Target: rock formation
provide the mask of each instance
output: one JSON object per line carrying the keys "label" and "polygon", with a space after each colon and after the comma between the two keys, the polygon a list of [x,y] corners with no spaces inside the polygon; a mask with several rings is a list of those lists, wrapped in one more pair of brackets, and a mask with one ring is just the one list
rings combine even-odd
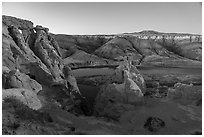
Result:
{"label": "rock formation", "polygon": [[63,80],[62,79],[63,75],[61,70],[62,70],[63,65],[60,56],[58,46],[56,43],[57,42],[53,42],[54,40],[48,33],[48,29],[41,26],[37,26],[33,29],[36,31],[36,39],[34,44],[32,48],[34,52],[47,67],[50,71],[52,75],[53,78],[57,81]]}
{"label": "rock formation", "polygon": [[17,88],[13,88],[11,89],[3,89],[2,92],[2,97],[3,101],[10,98],[14,98],[17,99],[24,104],[30,108],[36,110],[40,109],[42,106],[41,102],[38,98],[36,94],[32,91],[27,89]]}
{"label": "rock formation", "polygon": [[[121,61],[122,56],[125,56],[131,53],[134,59],[133,63],[137,64],[146,65],[154,65],[175,66],[188,65],[188,66],[192,64],[200,66],[201,62],[202,53],[201,55],[202,47],[202,36],[200,35],[187,34],[165,33],[161,33],[157,32],[153,33],[150,31],[144,31],[140,33],[131,33],[111,35],[74,35],[74,36],[58,34],[59,35],[54,35],[56,39],[60,45],[60,50],[62,53],[65,60],[68,56],[70,60],[76,52],[82,51],[81,50],[89,54],[95,55],[101,59],[101,60],[105,59],[112,64],[117,64],[118,61]],[[92,56],[84,58],[79,58],[75,57],[75,60],[82,62],[86,62],[88,58],[97,64],[98,60],[91,57]],[[105,62],[100,62],[101,66],[107,63]]]}
{"label": "rock formation", "polygon": [[[11,72],[3,72],[3,87],[7,89],[10,88],[25,88],[33,91],[36,93],[43,89],[41,85],[52,88],[52,86],[60,85],[58,87],[62,92],[66,92],[67,96],[71,96],[76,102],[82,102],[79,100],[83,99],[77,86],[75,78],[68,73],[62,73],[70,70],[70,68],[65,66],[62,60],[60,50],[58,45],[53,36],[49,33],[49,29],[38,25],[34,28],[32,22],[19,19],[13,17],[3,16],[3,22],[2,26],[3,30],[3,40],[2,38],[3,44],[3,66],[8,68]],[[81,103],[78,103],[80,109]]]}
{"label": "rock formation", "polygon": [[9,73],[5,74],[5,72],[3,76],[5,80],[5,83],[3,83],[3,87],[6,89],[13,88],[23,88],[36,92],[34,93],[38,93],[41,89],[42,91],[42,86],[36,81],[32,79],[27,75],[23,73],[21,73],[17,70],[11,70],[13,71],[9,71]]}
{"label": "rock formation", "polygon": [[193,84],[189,84],[188,86],[188,84],[176,83],[172,89],[171,87],[168,91],[168,98],[171,99],[176,100],[183,104],[190,104],[195,103],[201,99],[202,101],[202,91],[193,86]]}
{"label": "rock formation", "polygon": [[[189,132],[192,128],[199,132],[202,127],[202,115],[201,111],[202,101],[202,94],[201,90],[202,82],[201,70],[202,64],[202,35],[171,33],[163,33],[152,31],[144,31],[137,33],[129,33],[110,35],[73,35],[51,34],[48,28],[38,25],[34,27],[32,22],[8,16],[2,16],[2,87],[3,107],[2,111],[3,119],[3,126],[2,130],[3,134],[142,134],[162,134],[171,132],[171,134],[194,133],[198,132]],[[97,74],[80,77],[74,76],[72,72],[82,68],[94,70]],[[102,72],[98,74],[98,70],[110,71],[106,74]],[[178,72],[171,72],[174,66]],[[185,68],[185,72],[180,67]],[[197,69],[190,69],[194,67]]]}
{"label": "rock formation", "polygon": [[119,79],[122,78],[122,83],[119,84],[115,83],[109,83],[101,88],[96,98],[94,111],[95,115],[104,116],[106,116],[115,119],[113,120],[117,120],[122,112],[127,111],[134,109],[134,105],[139,105],[143,104],[144,99],[143,96],[146,90],[145,83],[143,78],[135,66],[131,65],[132,62],[129,60],[125,60],[116,70],[116,72],[115,79]]}

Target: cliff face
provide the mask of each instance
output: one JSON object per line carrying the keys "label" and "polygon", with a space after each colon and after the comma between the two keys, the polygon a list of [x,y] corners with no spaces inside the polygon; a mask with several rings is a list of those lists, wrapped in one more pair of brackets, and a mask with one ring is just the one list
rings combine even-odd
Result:
{"label": "cliff face", "polygon": [[[49,29],[38,25],[34,27],[32,22],[15,18],[16,17],[3,16],[2,19],[3,23],[2,24],[2,64],[4,68],[8,68],[3,71],[3,88],[7,89],[18,88],[24,88],[30,90],[34,92],[42,95],[48,93],[53,99],[58,97],[57,93],[63,93],[65,98],[69,98],[71,106],[80,110],[81,111],[81,103],[75,104],[75,101],[78,102],[84,101],[84,99],[81,95],[76,82],[75,78],[69,74],[70,68],[64,64],[61,56],[60,49],[58,45],[53,36],[49,33]],[[53,96],[52,94],[53,87],[56,90]],[[73,108],[72,108],[66,110],[69,111],[71,109],[73,112]],[[85,113],[81,112],[79,113]]]}
{"label": "cliff face", "polygon": [[[90,55],[96,55],[99,60],[107,59],[105,62],[99,62],[96,58],[96,60],[90,56],[85,55],[83,56],[90,59],[93,63],[91,64],[117,64],[118,61],[121,61],[122,57],[128,54],[132,54],[135,64],[148,65],[182,66],[189,65],[197,65],[201,66],[202,56],[202,36],[200,35],[187,34],[171,33],[163,33],[148,31],[144,31],[139,33],[129,33],[114,35],[74,35],[74,36],[58,34],[59,35],[55,35],[56,40],[58,41],[63,58],[72,58],[76,53],[83,51]],[[80,60],[81,63],[87,63],[89,59],[84,60],[81,58],[74,57],[76,62]]]}

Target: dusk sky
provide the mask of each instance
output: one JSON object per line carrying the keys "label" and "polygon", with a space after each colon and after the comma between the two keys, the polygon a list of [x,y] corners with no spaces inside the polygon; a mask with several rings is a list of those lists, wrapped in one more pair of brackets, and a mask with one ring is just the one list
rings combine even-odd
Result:
{"label": "dusk sky", "polygon": [[131,3],[89,3],[91,2],[83,3],[73,3],[69,2],[63,3],[62,2],[58,3],[44,3],[40,2],[40,3],[4,2],[2,14],[5,15],[13,16],[32,21],[36,25],[41,25],[50,29],[50,32],[57,34],[115,34],[129,32],[138,32],[144,30],[153,30],[161,32],[180,32],[187,33],[202,34],[202,8],[200,3],[194,3],[190,2],[182,3],[163,3],[159,2],[151,3],[150,2],[142,3],[137,2]]}

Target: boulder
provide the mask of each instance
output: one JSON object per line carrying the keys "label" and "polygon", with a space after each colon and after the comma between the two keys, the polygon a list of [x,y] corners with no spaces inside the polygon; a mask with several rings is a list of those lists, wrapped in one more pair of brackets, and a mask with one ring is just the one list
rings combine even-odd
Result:
{"label": "boulder", "polygon": [[144,125],[144,129],[145,128],[151,132],[156,132],[160,129],[165,127],[166,126],[164,121],[161,119],[157,117],[148,117]]}
{"label": "boulder", "polygon": [[30,108],[36,110],[40,109],[42,106],[42,105],[36,94],[37,93],[35,93],[32,91],[27,89],[17,88],[13,88],[11,89],[3,89],[2,92],[2,99],[4,102],[4,99],[9,98],[15,98],[17,99],[26,105]]}

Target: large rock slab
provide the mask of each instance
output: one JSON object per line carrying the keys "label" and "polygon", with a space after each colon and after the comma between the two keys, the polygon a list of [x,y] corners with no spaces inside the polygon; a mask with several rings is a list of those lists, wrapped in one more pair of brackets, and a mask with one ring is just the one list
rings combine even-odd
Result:
{"label": "large rock slab", "polygon": [[22,88],[30,90],[35,92],[36,93],[40,91],[41,89],[42,91],[42,86],[36,81],[33,79],[32,79],[27,75],[23,73],[21,73],[17,70],[13,70],[9,72],[5,78],[6,79],[6,83],[4,85],[6,86],[4,86],[6,89],[11,88]]}
{"label": "large rock slab", "polygon": [[61,59],[59,51],[59,48],[57,44],[53,38],[48,34],[48,29],[41,26],[37,26],[33,29],[36,31],[36,37],[34,45],[31,48],[34,52],[46,66],[48,68],[52,75],[55,80],[58,81],[62,80],[63,75],[61,70],[62,70],[63,65]]}
{"label": "large rock slab", "polygon": [[26,89],[18,88],[15,88],[11,89],[3,89],[2,92],[2,98],[4,102],[4,99],[9,98],[15,98],[17,99],[29,107],[29,108],[37,110],[41,108],[42,106],[42,105],[36,94],[36,93],[33,92],[33,91]]}
{"label": "large rock slab", "polygon": [[[139,87],[131,78],[127,77],[125,81],[125,88],[124,88],[127,98],[127,102],[130,103],[134,103],[140,101],[143,96],[143,94],[140,88]],[[128,76],[128,73],[129,72],[125,71],[125,75],[127,73]]]}

